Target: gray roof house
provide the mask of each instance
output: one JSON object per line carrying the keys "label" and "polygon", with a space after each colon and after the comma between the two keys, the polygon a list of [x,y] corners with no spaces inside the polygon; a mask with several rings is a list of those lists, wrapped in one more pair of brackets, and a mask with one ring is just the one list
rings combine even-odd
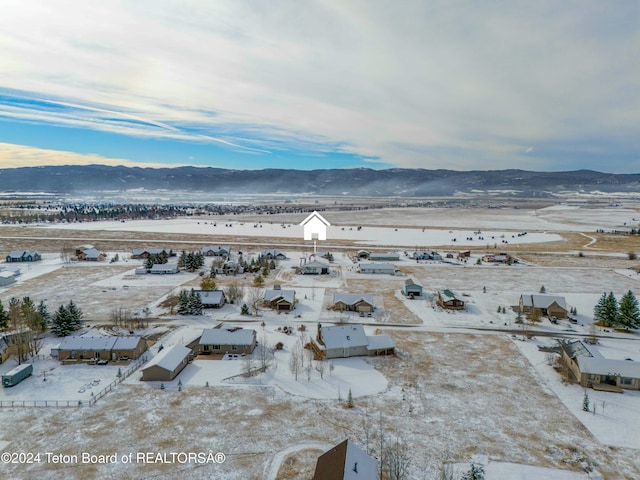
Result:
{"label": "gray roof house", "polygon": [[149,273],[154,274],[175,274],[179,273],[179,268],[177,263],[167,263],[165,264],[154,264],[149,272]]}
{"label": "gray roof house", "polygon": [[11,262],[30,262],[37,261],[41,260],[41,255],[39,252],[35,251],[19,250],[14,251],[10,251],[6,258],[6,262],[10,263]]}
{"label": "gray roof house", "polygon": [[365,263],[358,266],[360,273],[375,274],[384,274],[395,275],[396,269],[393,264],[385,263]]}
{"label": "gray roof house", "polygon": [[66,364],[73,363],[84,360],[116,360],[124,356],[132,359],[136,359],[147,349],[146,340],[139,336],[69,336],[63,338],[57,349],[57,359]]}
{"label": "gray roof house", "polygon": [[229,353],[240,354],[251,354],[256,346],[256,331],[252,329],[246,329],[231,327],[223,327],[219,328],[204,329],[199,342],[199,352],[202,354],[225,354]]}
{"label": "gray roof house", "polygon": [[306,263],[299,268],[299,272],[304,275],[307,274],[330,274],[329,263],[322,261],[318,260],[314,260]]}
{"label": "gray roof house", "polygon": [[146,258],[150,255],[159,255],[163,253],[168,257],[174,256],[172,249],[154,248],[141,248],[139,249],[132,249],[132,258]]}
{"label": "gray roof house", "polygon": [[597,348],[580,340],[568,341],[560,342],[562,353],[562,360],[568,367],[577,383],[586,388],[590,387],[597,390],[620,392],[624,389],[633,390],[640,390],[640,362],[631,360],[613,359],[605,358]]}
{"label": "gray roof house", "polygon": [[395,346],[393,341],[389,335],[381,335],[367,336],[364,331],[364,327],[360,324],[344,324],[346,325],[326,326],[318,325],[318,343],[324,347],[324,358],[342,358],[356,356],[366,356],[390,354],[394,353]]}
{"label": "gray roof house", "polygon": [[524,313],[528,313],[534,310],[538,310],[541,315],[555,316],[559,318],[565,318],[568,316],[568,312],[565,297],[559,296],[540,294],[522,294],[520,297],[519,304],[520,310]]}
{"label": "gray roof house", "polygon": [[414,251],[412,254],[412,258],[416,260],[442,260],[442,255],[435,251]]}
{"label": "gray roof house", "polygon": [[333,309],[341,311],[351,311],[372,313],[375,308],[374,302],[372,294],[363,294],[341,293],[334,293],[333,302]]}
{"label": "gray roof house", "polygon": [[142,376],[141,380],[146,381],[171,381],[187,366],[190,354],[193,353],[191,349],[181,345],[175,344],[161,351],[142,368]]}
{"label": "gray roof house", "polygon": [[226,296],[223,290],[194,290],[194,292],[200,296],[201,301],[204,308],[219,308],[223,306],[226,302]]}
{"label": "gray roof house", "polygon": [[285,253],[279,250],[274,249],[270,249],[268,250],[262,250],[260,254],[260,256],[270,260],[272,259],[277,260],[283,260],[287,259],[287,257]]}
{"label": "gray roof house", "polygon": [[206,246],[201,248],[201,253],[206,256],[216,256],[224,258],[229,258],[231,254],[231,248],[228,246],[223,247],[221,246]]}
{"label": "gray roof house", "polygon": [[278,285],[272,289],[266,289],[264,293],[263,302],[275,310],[286,311],[295,309],[295,290],[282,290]]}

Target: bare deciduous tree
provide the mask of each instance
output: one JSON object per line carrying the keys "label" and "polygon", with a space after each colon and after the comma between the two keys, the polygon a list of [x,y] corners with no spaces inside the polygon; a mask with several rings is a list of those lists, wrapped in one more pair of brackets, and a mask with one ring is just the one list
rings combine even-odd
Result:
{"label": "bare deciduous tree", "polygon": [[289,368],[294,377],[297,382],[298,376],[301,366],[301,357],[300,353],[298,349],[294,347],[290,353],[289,364]]}
{"label": "bare deciduous tree", "polygon": [[243,296],[243,289],[235,281],[230,284],[224,289],[225,295],[227,299],[230,303],[234,304],[242,300]]}

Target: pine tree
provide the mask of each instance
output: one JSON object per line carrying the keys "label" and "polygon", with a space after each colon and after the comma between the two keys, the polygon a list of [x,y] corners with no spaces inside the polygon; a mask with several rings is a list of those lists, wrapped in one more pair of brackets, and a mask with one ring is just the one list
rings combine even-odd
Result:
{"label": "pine tree", "polygon": [[194,289],[192,289],[189,295],[188,304],[188,310],[190,315],[202,315],[203,306],[200,295],[196,293]]}
{"label": "pine tree", "polygon": [[63,337],[67,336],[74,330],[71,326],[71,321],[68,310],[64,305],[60,305],[59,309],[55,312],[52,322],[52,331],[56,336]]}
{"label": "pine tree", "polygon": [[542,294],[546,293],[546,289],[543,284],[540,289],[540,293]]}
{"label": "pine tree", "polygon": [[177,311],[179,315],[188,315],[189,313],[189,296],[186,290],[184,290],[184,289],[180,291],[179,298],[178,311]]}
{"label": "pine tree", "polygon": [[471,469],[462,476],[460,480],[485,480],[485,473],[483,465],[477,465],[472,463]]}
{"label": "pine tree", "polygon": [[187,254],[185,250],[183,250],[180,255],[178,264],[180,268],[188,269],[187,268]]}
{"label": "pine tree", "polygon": [[48,324],[51,319],[51,317],[49,313],[46,305],[43,300],[41,300],[37,308],[37,310],[45,326]]}
{"label": "pine tree", "polygon": [[593,313],[595,322],[599,322],[604,324],[604,317],[605,307],[607,300],[607,296],[604,292],[594,307],[594,311]]}
{"label": "pine tree", "polygon": [[9,319],[8,314],[1,302],[0,300],[0,330],[4,330],[8,327]]}
{"label": "pine tree", "polygon": [[632,291],[630,290],[621,298],[620,302],[617,320],[617,325],[618,325],[628,330],[640,327],[640,311],[638,306],[638,302]]}
{"label": "pine tree", "polygon": [[249,308],[246,303],[244,303],[241,308],[241,314],[244,315],[249,315]]}
{"label": "pine tree", "polygon": [[351,389],[349,389],[347,401],[347,408],[354,408],[355,405],[354,402]]}
{"label": "pine tree", "polygon": [[607,295],[604,308],[602,312],[603,317],[603,321],[606,326],[612,327],[616,326],[618,314],[618,303],[612,291]]}
{"label": "pine tree", "polygon": [[590,410],[589,396],[588,395],[585,391],[583,399],[583,403],[582,407],[583,411],[587,412],[591,411]]}
{"label": "pine tree", "polygon": [[83,314],[81,310],[74,304],[73,300],[70,301],[66,308],[68,313],[72,330],[77,330],[82,326],[83,320]]}

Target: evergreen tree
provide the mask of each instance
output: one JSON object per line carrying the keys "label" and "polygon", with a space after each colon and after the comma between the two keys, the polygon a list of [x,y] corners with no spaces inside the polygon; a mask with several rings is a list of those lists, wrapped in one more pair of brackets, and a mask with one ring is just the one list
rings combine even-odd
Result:
{"label": "evergreen tree", "polygon": [[188,310],[190,315],[202,315],[203,306],[200,295],[196,293],[194,289],[191,289],[188,302]]}
{"label": "evergreen tree", "polygon": [[249,315],[249,308],[246,303],[244,303],[241,308],[241,314],[244,315]]}
{"label": "evergreen tree", "polygon": [[485,480],[485,473],[483,465],[477,465],[472,463],[471,469],[462,476],[460,480]]}
{"label": "evergreen tree", "polygon": [[37,308],[37,310],[41,318],[44,325],[46,326],[49,322],[51,319],[51,317],[49,313],[46,305],[43,300],[41,300]]}
{"label": "evergreen tree", "polygon": [[355,405],[354,402],[351,389],[349,389],[347,401],[347,408],[354,408]]}
{"label": "evergreen tree", "polygon": [[630,290],[621,298],[620,302],[617,320],[617,325],[618,325],[626,329],[632,329],[640,327],[640,311],[638,306],[638,302],[632,291]]}
{"label": "evergreen tree", "polygon": [[76,330],[80,328],[83,322],[83,313],[74,303],[71,299],[66,308],[67,310],[72,330]]}
{"label": "evergreen tree", "polygon": [[0,300],[0,330],[4,330],[8,327],[9,319],[8,314],[1,302]]}
{"label": "evergreen tree", "polygon": [[540,293],[542,294],[546,293],[546,289],[543,284],[540,289]]}
{"label": "evergreen tree", "polygon": [[189,313],[189,296],[186,290],[182,289],[184,290],[181,290],[179,295],[178,314],[181,315],[188,315]]}
{"label": "evergreen tree", "polygon": [[180,268],[188,269],[187,268],[187,254],[185,250],[183,250],[180,255],[178,264]]}
{"label": "evergreen tree", "polygon": [[603,320],[606,326],[612,327],[616,326],[618,314],[618,303],[612,291],[607,295],[604,309],[602,313],[603,315]]}
{"label": "evergreen tree", "polygon": [[582,407],[583,411],[589,412],[590,411],[590,407],[589,398],[588,394],[585,391],[584,395],[583,400],[583,405]]}
{"label": "evergreen tree", "polygon": [[214,263],[213,262],[210,269],[209,276],[211,278],[216,278],[216,268]]}
{"label": "evergreen tree", "polygon": [[52,332],[57,336],[61,337],[68,336],[73,330],[71,325],[71,321],[68,310],[64,305],[60,305],[59,309],[55,312],[52,322]]}
{"label": "evergreen tree", "polygon": [[594,307],[594,311],[593,313],[595,322],[599,322],[604,324],[604,317],[605,307],[607,300],[607,296],[604,292]]}

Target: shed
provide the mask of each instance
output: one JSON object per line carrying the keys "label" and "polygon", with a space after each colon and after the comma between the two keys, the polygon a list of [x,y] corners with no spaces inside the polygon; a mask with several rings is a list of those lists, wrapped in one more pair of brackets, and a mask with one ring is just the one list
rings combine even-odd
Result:
{"label": "shed", "polygon": [[395,275],[396,269],[393,264],[385,263],[370,263],[366,264],[360,264],[359,269],[360,273],[373,274],[384,274]]}
{"label": "shed", "polygon": [[397,253],[390,252],[388,253],[370,253],[368,259],[373,262],[390,261],[399,261],[401,256]]}
{"label": "shed", "polygon": [[437,304],[441,307],[445,309],[454,310],[464,310],[465,306],[465,302],[457,297],[451,290],[446,289],[438,292],[438,297]]}
{"label": "shed", "polygon": [[4,270],[6,271],[0,271],[0,287],[7,286],[12,284],[16,282],[16,278],[13,272]]}
{"label": "shed", "polygon": [[423,293],[423,288],[421,285],[417,284],[411,279],[407,279],[404,283],[403,292],[404,295],[410,298],[421,297]]}
{"label": "shed", "polygon": [[142,381],[171,381],[185,368],[188,363],[189,356],[192,350],[182,345],[175,344],[161,351],[142,368]]}

